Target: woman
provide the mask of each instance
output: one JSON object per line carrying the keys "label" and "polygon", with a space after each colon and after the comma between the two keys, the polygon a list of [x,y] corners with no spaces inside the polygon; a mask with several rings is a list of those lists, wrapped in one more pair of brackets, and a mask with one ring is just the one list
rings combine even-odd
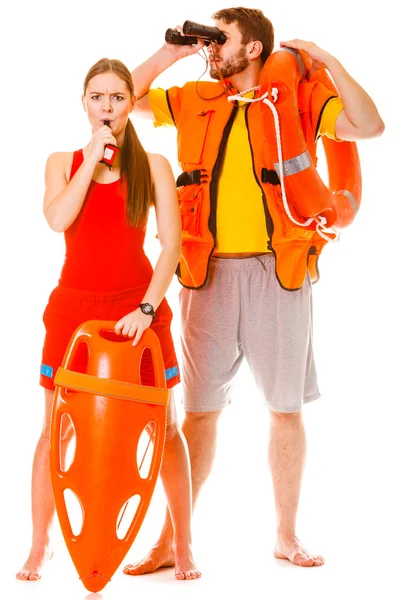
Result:
{"label": "woman", "polygon": [[[36,449],[33,466],[32,497],[33,535],[31,552],[22,570],[17,573],[17,579],[34,580],[40,579],[45,562],[51,558],[50,531],[55,509],[51,488],[48,445],[50,416],[54,390],[54,377],[60,365],[70,337],[77,326],[90,319],[108,319],[117,321],[115,328],[117,333],[131,337],[135,346],[144,332],[150,325],[160,338],[166,372],[167,385],[170,389],[179,382],[179,372],[170,330],[171,312],[164,297],[173,276],[180,254],[180,220],[174,180],[170,165],[163,156],[146,153],[140,143],[129,118],[135,102],[133,82],[129,70],[118,60],[101,59],[89,71],[85,80],[82,101],[93,132],[90,143],[82,150],[51,154],[47,162],[44,212],[50,227],[57,232],[65,232],[66,256],[59,283],[51,295],[43,317],[46,330],[42,361],[40,383],[45,389],[45,417],[43,429]],[[194,579],[200,577],[191,555],[191,490],[187,450],[182,433],[177,423],[173,397],[169,403],[165,450],[161,474],[175,531],[174,556],[176,579]],[[145,231],[149,208],[154,203],[161,249],[154,272],[143,250]],[[107,143],[120,149],[111,168],[101,162]],[[144,376],[151,377],[151,364],[147,364]],[[64,436],[72,437],[70,430]]]}

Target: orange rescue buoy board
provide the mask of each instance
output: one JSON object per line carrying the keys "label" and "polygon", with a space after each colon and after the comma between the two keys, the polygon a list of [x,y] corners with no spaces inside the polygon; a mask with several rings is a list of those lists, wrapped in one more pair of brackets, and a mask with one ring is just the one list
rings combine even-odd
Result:
{"label": "orange rescue buoy board", "polygon": [[[78,328],[71,339],[62,364],[56,375],[50,439],[50,467],[55,503],[63,535],[73,562],[85,587],[92,592],[98,592],[108,583],[128,551],[139,530],[149,506],[162,461],[169,391],[165,386],[164,365],[159,340],[151,329],[146,330],[137,346],[133,347],[131,340],[113,333],[115,323],[107,321],[88,321]],[[75,436],[75,454],[69,468],[63,463],[62,430],[64,417],[72,424]],[[148,473],[142,474],[138,458],[138,443],[146,429],[152,432],[153,451]],[[141,385],[140,367],[145,350],[150,351],[153,364],[155,387]],[[82,516],[80,531],[73,531],[65,493],[74,494],[81,508]],[[117,531],[128,502],[134,498],[138,501],[137,509],[123,536]],[[74,371],[78,363],[80,372]]]}

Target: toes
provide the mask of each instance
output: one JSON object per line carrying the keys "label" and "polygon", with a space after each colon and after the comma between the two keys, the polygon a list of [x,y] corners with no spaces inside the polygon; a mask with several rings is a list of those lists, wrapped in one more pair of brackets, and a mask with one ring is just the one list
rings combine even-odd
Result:
{"label": "toes", "polygon": [[201,577],[201,572],[195,569],[191,569],[193,570],[185,571],[177,571],[175,574],[176,579],[181,580],[192,580],[197,579]]}
{"label": "toes", "polygon": [[132,576],[133,576],[141,574],[138,570],[133,569],[129,569],[129,570],[123,572],[127,575]]}
{"label": "toes", "polygon": [[31,572],[25,571],[21,571],[16,574],[16,578],[20,580],[28,581],[28,580],[32,581],[36,581],[40,579],[41,579],[41,575],[37,572],[35,571]]}
{"label": "toes", "polygon": [[292,562],[297,565],[306,567],[310,567],[314,565],[314,558],[308,555],[301,553],[297,553],[293,558]]}
{"label": "toes", "polygon": [[133,568],[133,565],[131,564],[126,565],[123,569],[123,573],[125,573],[125,574],[130,571],[129,570]]}
{"label": "toes", "polygon": [[202,574],[199,570],[195,570],[194,572],[196,576],[195,577],[195,578],[199,578],[203,575]]}
{"label": "toes", "polygon": [[130,566],[128,566],[123,569],[123,573],[129,575],[133,575],[141,573],[138,567]]}
{"label": "toes", "polygon": [[201,577],[201,572],[197,570],[192,570],[186,573],[186,579],[196,579]]}
{"label": "toes", "polygon": [[140,575],[148,573],[153,572],[155,569],[152,563],[140,563],[133,565],[131,564],[124,567],[123,572],[124,574],[133,576],[138,575]]}
{"label": "toes", "polygon": [[325,562],[322,556],[314,556],[306,554],[296,554],[292,562],[300,566],[307,567],[318,566],[322,566]]}
{"label": "toes", "polygon": [[307,558],[309,559],[300,559],[300,560],[297,564],[304,567],[312,567],[314,564],[314,560],[311,558]]}
{"label": "toes", "polygon": [[185,573],[181,571],[179,571],[175,573],[175,576],[177,580],[185,580],[186,578]]}
{"label": "toes", "polygon": [[195,579],[196,579],[195,571],[193,570],[189,570],[191,571],[187,571],[185,574],[186,579],[190,580]]}

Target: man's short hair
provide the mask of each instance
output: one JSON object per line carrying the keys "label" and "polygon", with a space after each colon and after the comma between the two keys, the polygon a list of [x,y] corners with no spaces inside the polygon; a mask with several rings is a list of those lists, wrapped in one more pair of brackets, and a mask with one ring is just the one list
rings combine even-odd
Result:
{"label": "man's short hair", "polygon": [[263,65],[273,50],[274,42],[274,31],[272,23],[265,16],[261,10],[241,7],[220,10],[212,15],[213,20],[221,20],[228,24],[236,22],[242,35],[242,43],[246,44],[251,41],[261,41],[263,48],[260,58]]}

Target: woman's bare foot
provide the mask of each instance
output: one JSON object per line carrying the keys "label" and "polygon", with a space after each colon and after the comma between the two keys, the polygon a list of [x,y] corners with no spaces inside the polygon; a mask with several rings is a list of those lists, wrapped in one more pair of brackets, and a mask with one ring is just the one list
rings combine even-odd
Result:
{"label": "woman's bare foot", "polygon": [[294,536],[279,536],[275,547],[274,554],[275,558],[282,559],[286,559],[296,565],[304,567],[322,566],[325,562],[323,557],[309,553],[300,542],[298,538]]}
{"label": "woman's bare foot", "polygon": [[43,570],[45,565],[53,556],[53,552],[46,548],[39,550],[32,548],[28,558],[22,569],[16,573],[16,578],[20,580],[31,581],[35,581],[39,580],[42,576]]}
{"label": "woman's bare foot", "polygon": [[190,546],[185,545],[183,546],[175,546],[174,550],[175,558],[175,575],[176,579],[181,580],[186,580],[197,579],[201,577],[201,572],[197,568],[193,558],[192,551]]}
{"label": "woman's bare foot", "polygon": [[154,572],[161,568],[175,567],[175,559],[171,544],[156,544],[156,546],[146,555],[144,559],[137,563],[133,564],[129,564],[124,567],[123,572],[128,575],[141,575]]}
{"label": "woman's bare foot", "polygon": [[142,561],[134,564],[129,564],[124,567],[123,572],[128,575],[140,575],[154,572],[161,568],[166,568],[175,567],[175,575],[178,580],[195,579],[202,577],[193,560],[191,549],[186,546],[181,549],[177,547],[173,550],[171,544],[157,544],[147,555]]}

